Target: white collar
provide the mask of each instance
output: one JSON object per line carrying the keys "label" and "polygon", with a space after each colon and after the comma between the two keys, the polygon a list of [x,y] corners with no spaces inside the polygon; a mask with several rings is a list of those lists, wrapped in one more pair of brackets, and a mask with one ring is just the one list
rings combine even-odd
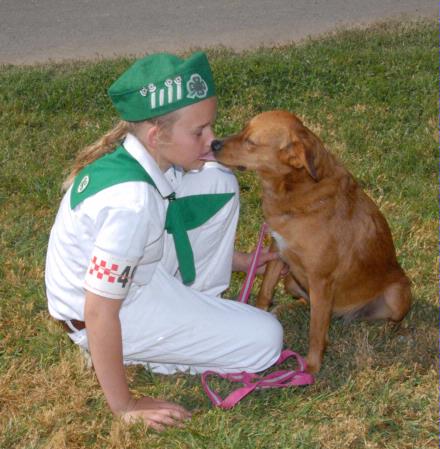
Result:
{"label": "white collar", "polygon": [[128,133],[124,140],[123,145],[124,147],[131,156],[136,159],[153,180],[160,194],[165,198],[171,194],[174,190],[157,164],[151,155],[141,142],[132,134]]}

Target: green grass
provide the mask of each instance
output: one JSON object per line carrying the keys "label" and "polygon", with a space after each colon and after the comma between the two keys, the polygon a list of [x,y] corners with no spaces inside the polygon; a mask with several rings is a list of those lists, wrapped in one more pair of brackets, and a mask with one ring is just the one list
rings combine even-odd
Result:
{"label": "green grass", "polygon": [[[116,119],[105,89],[132,62],[131,58],[22,67],[4,66],[0,69],[1,170],[0,185],[0,448],[13,448],[263,448],[378,448],[421,449],[438,447],[438,356],[437,348],[438,326],[437,277],[438,269],[437,204],[438,180],[437,25],[431,21],[406,23],[388,23],[361,31],[349,31],[293,46],[239,53],[223,49],[209,49],[220,99],[216,132],[221,136],[238,131],[247,119],[261,111],[276,108],[293,110],[339,156],[381,208],[391,225],[400,262],[413,281],[414,306],[400,326],[381,323],[352,323],[332,322],[329,347],[315,385],[308,388],[257,392],[230,411],[213,410],[203,392],[198,377],[153,375],[135,367],[128,368],[131,388],[137,393],[164,397],[195,410],[193,421],[184,429],[157,434],[140,425],[124,426],[111,416],[92,372],[87,369],[78,350],[47,315],[44,288],[44,261],[48,234],[61,197],[60,185],[77,151],[113,125]],[[242,219],[239,224],[237,247],[245,251],[254,247],[261,218],[259,186],[252,173],[238,174],[242,190]],[[309,310],[299,307],[281,314],[287,346],[306,353]],[[237,294],[243,275],[234,275],[229,295]],[[276,295],[276,303],[290,301],[280,289]]]}

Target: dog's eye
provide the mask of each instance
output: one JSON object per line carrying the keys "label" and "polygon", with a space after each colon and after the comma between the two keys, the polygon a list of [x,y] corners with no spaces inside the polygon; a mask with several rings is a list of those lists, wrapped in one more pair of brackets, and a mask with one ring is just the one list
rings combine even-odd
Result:
{"label": "dog's eye", "polygon": [[247,144],[251,146],[255,146],[256,144],[255,142],[248,138],[245,140]]}

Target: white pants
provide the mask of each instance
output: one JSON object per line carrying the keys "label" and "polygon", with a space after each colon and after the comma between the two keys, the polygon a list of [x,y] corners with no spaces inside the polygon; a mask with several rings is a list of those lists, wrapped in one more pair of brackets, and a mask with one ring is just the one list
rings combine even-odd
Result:
{"label": "white pants", "polygon": [[[180,371],[198,373],[211,369],[224,373],[241,371],[258,372],[272,365],[280,355],[283,335],[280,323],[270,314],[248,305],[221,298],[220,294],[228,287],[230,280],[233,252],[239,205],[237,181],[232,173],[214,163],[209,163],[201,172],[185,174],[177,192],[178,196],[206,193],[223,193],[236,192],[235,196],[214,216],[205,224],[189,233],[196,266],[196,281],[190,286],[183,285],[177,270],[177,262],[172,238],[166,237],[164,258],[157,268],[150,283],[141,287],[132,284],[130,291],[130,301],[120,312],[122,331],[124,364],[142,364],[159,373],[170,374]],[[87,348],[86,329],[69,335],[81,347]]]}

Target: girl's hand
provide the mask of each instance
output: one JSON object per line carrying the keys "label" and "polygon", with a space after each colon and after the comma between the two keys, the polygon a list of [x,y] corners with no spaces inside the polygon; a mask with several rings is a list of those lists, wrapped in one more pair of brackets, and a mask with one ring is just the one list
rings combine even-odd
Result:
{"label": "girl's hand", "polygon": [[125,412],[118,414],[125,422],[133,422],[140,419],[143,420],[146,425],[160,432],[164,430],[166,426],[177,427],[183,427],[183,422],[191,418],[191,413],[179,405],[161,400],[148,397],[142,397],[138,399],[131,399]]}
{"label": "girl's hand", "polygon": [[[235,251],[233,259],[233,271],[237,271],[246,272],[250,264],[251,260],[255,253],[255,250],[251,253],[244,253]],[[261,251],[257,263],[257,274],[264,274],[265,268],[267,263],[273,260],[279,259],[279,252],[270,252],[268,248],[266,248]],[[288,272],[288,268],[285,264],[280,275],[285,276]]]}

